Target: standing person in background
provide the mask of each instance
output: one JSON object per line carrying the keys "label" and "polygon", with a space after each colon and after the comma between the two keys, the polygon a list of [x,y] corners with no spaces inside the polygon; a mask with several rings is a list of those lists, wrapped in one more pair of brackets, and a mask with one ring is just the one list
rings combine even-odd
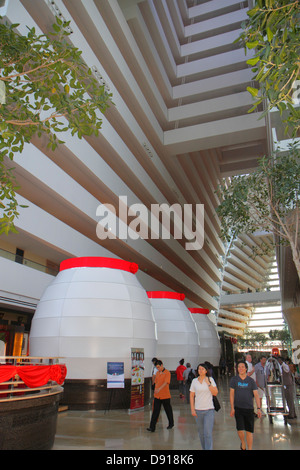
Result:
{"label": "standing person in background", "polygon": [[190,363],[186,363],[186,368],[183,372],[184,391],[185,395],[186,403],[189,404],[190,402],[190,386],[192,381],[195,377],[195,374],[192,368]]}
{"label": "standing person in background", "polygon": [[[254,418],[253,397],[256,401],[257,407],[257,414],[260,419],[261,416],[260,401],[256,384],[252,378],[247,376],[247,364],[244,360],[238,363],[238,374],[230,379],[230,403],[231,407],[230,416],[235,417],[237,433],[241,442],[240,449],[245,451],[247,442],[248,450],[252,450],[253,443],[254,423]],[[246,433],[246,443],[245,441],[245,432]]]}
{"label": "standing person in background", "polygon": [[294,378],[290,368],[288,364],[287,365],[283,358],[279,356],[277,359],[281,367],[282,371],[282,380],[284,388],[284,391],[286,402],[288,406],[289,411],[289,415],[286,417],[289,419],[295,419],[297,418],[295,409],[294,396]]}
{"label": "standing person in background", "polygon": [[266,387],[266,383],[265,370],[264,370],[266,362],[266,356],[262,355],[260,359],[260,362],[256,364],[254,369],[255,371],[256,379],[256,383],[258,387],[258,392],[260,400],[260,404],[259,407],[261,410],[262,416],[265,416],[265,414],[262,410],[262,401],[263,397],[265,394]]}
{"label": "standing person in background", "polygon": [[256,380],[255,370],[252,361],[252,357],[250,353],[246,354],[246,362],[248,367],[247,374],[250,378],[251,377],[255,382]]}
{"label": "standing person in background", "polygon": [[184,398],[184,386],[183,373],[186,368],[184,365],[184,359],[182,359],[179,361],[179,365],[176,370],[177,382],[178,380],[179,394],[180,398]]}
{"label": "standing person in background", "polygon": [[155,376],[155,382],[154,397],[153,410],[149,428],[146,429],[151,432],[155,432],[156,424],[160,413],[161,405],[163,405],[165,411],[169,422],[167,429],[171,429],[174,427],[174,423],[173,412],[170,400],[171,398],[169,387],[171,379],[171,375],[169,371],[165,369],[161,360],[157,360],[156,363],[157,372]]}
{"label": "standing person in background", "polygon": [[213,445],[212,434],[213,430],[215,410],[212,397],[218,395],[218,390],[214,379],[210,378],[208,374],[208,369],[206,364],[200,364],[197,368],[198,377],[193,380],[190,389],[190,399],[191,413],[196,419],[197,427],[200,440],[203,450],[213,450]]}
{"label": "standing person in background", "polygon": [[152,377],[152,390],[154,390],[155,386],[155,376],[157,372],[156,363],[158,359],[155,357],[153,358],[152,359],[152,365],[153,363],[152,371],[152,375],[151,373]]}
{"label": "standing person in background", "polygon": [[[252,362],[252,357],[250,353],[246,354],[246,361],[248,369],[247,370],[247,375],[253,379],[256,383],[256,377],[255,370],[254,366]],[[254,411],[255,417],[257,417],[256,402],[254,399]]]}

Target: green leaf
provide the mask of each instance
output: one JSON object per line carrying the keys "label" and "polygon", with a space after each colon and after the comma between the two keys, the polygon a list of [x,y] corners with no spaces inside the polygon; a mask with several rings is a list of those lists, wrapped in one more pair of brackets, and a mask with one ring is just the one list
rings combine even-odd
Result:
{"label": "green leaf", "polygon": [[251,113],[252,112],[256,109],[258,105],[262,103],[263,99],[259,99],[259,100],[255,102],[255,103],[247,112],[247,113]]}
{"label": "green leaf", "polygon": [[259,90],[253,87],[249,87],[251,86],[247,87],[247,91],[254,97],[256,98],[258,94]]}
{"label": "green leaf", "polygon": [[247,14],[250,18],[254,16],[258,11],[259,9],[257,5],[256,7],[248,11]]}
{"label": "green leaf", "polygon": [[245,62],[249,65],[253,65],[253,66],[257,64],[260,60],[260,57],[257,57],[250,59]]}
{"label": "green leaf", "polygon": [[268,41],[271,42],[273,38],[274,34],[273,33],[269,27],[266,28],[266,29]]}
{"label": "green leaf", "polygon": [[55,32],[60,32],[60,28],[57,24],[53,24],[53,28]]}
{"label": "green leaf", "polygon": [[252,49],[256,48],[259,44],[259,41],[254,41],[256,42],[246,42],[246,46],[248,49]]}

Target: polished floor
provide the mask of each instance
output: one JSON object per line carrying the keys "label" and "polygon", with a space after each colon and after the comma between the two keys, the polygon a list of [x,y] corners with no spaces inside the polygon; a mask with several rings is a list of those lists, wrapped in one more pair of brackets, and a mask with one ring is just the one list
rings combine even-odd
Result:
{"label": "polished floor", "polygon": [[[58,416],[57,429],[53,450],[104,450],[108,451],[127,450],[149,450],[153,451],[174,450],[196,451],[201,449],[194,418],[190,415],[190,407],[179,398],[177,391],[172,391],[172,402],[175,425],[171,431],[166,429],[168,422],[164,411],[162,410],[155,433],[149,433],[146,429],[149,424],[151,413],[151,406],[146,406],[143,410],[130,413],[126,410],[92,411],[61,411]],[[266,416],[255,420],[254,445],[253,450],[300,450],[300,400],[298,396],[296,406],[298,419],[290,420],[285,424],[282,414],[273,418],[273,423],[268,422],[270,417]],[[230,412],[228,378],[219,379],[219,398],[222,408],[215,416],[215,421],[213,434],[214,450],[238,450],[240,445],[235,426],[235,419],[229,416]]]}

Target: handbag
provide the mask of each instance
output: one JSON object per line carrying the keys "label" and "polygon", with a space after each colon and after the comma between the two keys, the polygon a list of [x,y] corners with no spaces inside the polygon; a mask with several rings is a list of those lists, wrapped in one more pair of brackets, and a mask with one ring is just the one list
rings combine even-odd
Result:
{"label": "handbag", "polygon": [[[212,395],[214,396],[212,396],[214,408],[217,413],[221,408],[221,406],[217,397],[217,396]],[[210,380],[209,381],[211,384]]]}
{"label": "handbag", "polygon": [[215,411],[217,411],[218,412],[221,408],[221,406],[217,397],[218,396],[213,396],[213,403]]}

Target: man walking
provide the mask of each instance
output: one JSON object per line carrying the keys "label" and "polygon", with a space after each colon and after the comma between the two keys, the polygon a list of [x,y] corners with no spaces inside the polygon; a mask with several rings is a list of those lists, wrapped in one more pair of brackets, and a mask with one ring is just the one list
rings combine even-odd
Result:
{"label": "man walking", "polygon": [[146,429],[151,432],[155,432],[156,424],[160,413],[161,405],[163,405],[165,411],[168,418],[168,425],[167,429],[172,429],[174,426],[173,412],[170,401],[171,397],[169,387],[171,379],[171,375],[169,371],[165,369],[161,360],[157,360],[156,364],[157,372],[155,376],[154,402],[152,415],[149,428]]}
{"label": "man walking", "polygon": [[[253,398],[255,399],[257,406],[257,414],[260,419],[261,415],[261,412],[259,404],[259,398],[257,386],[253,379],[247,375],[247,362],[241,361],[238,365],[238,375],[233,377],[230,382],[230,399],[231,409],[230,416],[235,418],[237,432],[241,442],[240,447],[241,450],[246,450],[246,444],[247,442],[248,450],[252,450],[253,443],[254,423],[254,417]],[[246,443],[245,441],[245,432],[246,433]]]}

